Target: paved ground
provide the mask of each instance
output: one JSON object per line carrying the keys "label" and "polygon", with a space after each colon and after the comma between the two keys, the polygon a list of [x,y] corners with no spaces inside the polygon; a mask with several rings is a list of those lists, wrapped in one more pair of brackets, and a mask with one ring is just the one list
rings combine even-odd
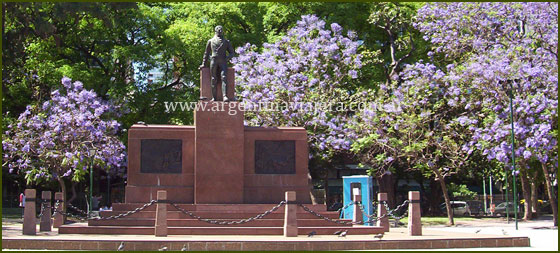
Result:
{"label": "paved ground", "polygon": [[[465,233],[477,233],[483,235],[503,235],[505,230],[506,235],[517,236],[525,236],[530,238],[531,247],[530,250],[547,251],[558,251],[558,232],[557,227],[553,227],[552,221],[550,216],[535,220],[518,222],[518,230],[515,229],[515,222],[511,221],[508,223],[504,220],[497,219],[491,222],[485,221],[479,221],[459,222],[455,227],[437,226],[426,227],[426,229],[441,231]],[[467,249],[459,249],[462,250],[467,250],[494,251],[498,250],[505,251],[526,251],[529,249],[524,247],[525,248],[489,248]]]}
{"label": "paved ground", "polygon": [[[384,240],[393,240],[431,238],[429,239],[462,238],[486,238],[493,237],[526,236],[530,238],[531,248],[510,248],[512,247],[502,248],[452,249],[456,250],[489,250],[494,251],[537,250],[541,251],[545,250],[558,251],[558,232],[556,227],[552,227],[552,220],[539,220],[519,223],[519,230],[515,230],[515,224],[511,221],[508,225],[506,221],[497,219],[494,221],[476,221],[460,222],[455,226],[451,227],[441,226],[436,226],[424,227],[423,232],[424,236],[420,237],[408,237],[406,228],[391,228],[391,232],[385,235]],[[11,220],[4,219],[2,229],[2,238],[35,238],[59,240],[67,239],[74,240],[132,240],[145,241],[162,240],[153,236],[101,235],[58,235],[56,231],[50,232],[41,232],[36,236],[21,236],[21,221],[17,219]],[[281,236],[168,236],[164,240],[175,241],[195,240],[200,241],[227,241],[236,240],[259,241],[296,241],[303,240],[322,241],[343,240],[347,241],[372,240],[371,235],[350,235],[346,238],[338,238],[335,236],[324,235],[311,238],[304,236],[300,236],[296,238],[285,238]]]}

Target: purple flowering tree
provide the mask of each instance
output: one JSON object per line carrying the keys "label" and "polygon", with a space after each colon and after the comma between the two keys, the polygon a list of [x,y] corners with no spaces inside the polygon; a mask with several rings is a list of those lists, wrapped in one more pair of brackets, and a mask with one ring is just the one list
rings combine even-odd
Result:
{"label": "purple flowering tree", "polygon": [[[489,160],[499,161],[511,170],[512,151],[516,156],[516,170],[511,172],[519,175],[525,201],[525,219],[531,218],[531,201],[529,171],[530,164],[539,163],[545,177],[547,191],[553,210],[554,224],[557,225],[557,206],[551,177],[558,168],[557,144],[558,66],[558,3],[434,3],[426,5],[419,10],[417,28],[425,34],[425,38],[434,44],[436,55],[453,63],[447,66],[449,84],[464,87],[456,98],[465,102],[457,104],[472,112],[459,118],[462,125],[468,126],[472,132],[472,138],[462,149],[470,153],[477,149]],[[514,152],[511,147],[511,127],[509,97],[510,86],[513,86],[513,116],[516,146]]]}
{"label": "purple flowering tree", "polygon": [[[355,34],[350,31],[346,37],[342,32],[343,28],[334,22],[329,28],[325,28],[325,22],[314,16],[308,15],[302,17],[295,27],[289,30],[287,35],[272,44],[264,43],[262,52],[257,52],[255,46],[248,44],[237,49],[238,56],[234,60],[241,98],[246,104],[247,124],[259,126],[303,126],[310,132],[310,144],[326,159],[329,155],[328,150],[343,150],[349,148],[350,143],[347,137],[342,135],[350,133],[343,125],[347,116],[350,94],[346,87],[358,77],[358,72],[362,66],[361,57],[357,51],[358,45]],[[278,107],[270,107],[253,108],[259,103],[269,103]]]}
{"label": "purple flowering tree", "polygon": [[453,215],[445,179],[450,176],[455,174],[465,166],[469,156],[462,149],[462,144],[468,140],[467,130],[457,119],[467,111],[455,106],[457,94],[461,92],[458,87],[448,85],[446,73],[432,64],[420,62],[410,65],[406,65],[400,76],[401,83],[394,81],[388,85],[382,85],[378,91],[364,91],[364,95],[371,101],[369,107],[358,113],[352,122],[352,127],[358,137],[352,144],[352,150],[363,163],[372,168],[369,172],[379,180],[396,172],[398,168],[402,168],[406,171],[418,171],[425,176],[439,182],[446,205],[448,217],[448,224],[454,224]]}
{"label": "purple flowering tree", "polygon": [[[316,160],[327,161],[336,153],[349,149],[353,132],[345,127],[351,102],[349,88],[357,79],[362,65],[361,56],[358,51],[357,35],[351,31],[344,33],[340,25],[333,23],[328,28],[324,21],[313,15],[305,15],[287,34],[274,43],[265,43],[261,52],[257,51],[255,46],[248,44],[236,49],[238,56],[233,59],[236,71],[236,81],[239,85],[240,96],[246,107],[246,124],[256,126],[292,126],[305,127],[309,133],[310,153]],[[265,102],[272,106],[262,106]],[[260,103],[260,108],[254,108]]]}
{"label": "purple flowering tree", "polygon": [[19,117],[16,123],[9,125],[2,142],[3,146],[4,160],[3,166],[8,165],[10,173],[16,173],[23,174],[28,184],[33,183],[39,183],[52,180],[57,180],[64,195],[66,196],[66,190],[64,178],[70,179],[74,182],[78,182],[85,178],[90,165],[98,166],[106,169],[108,173],[117,174],[123,174],[126,159],[125,146],[116,136],[119,126],[115,120],[105,119],[109,114],[116,113],[113,106],[99,98],[95,92],[83,89],[83,84],[78,81],[72,82],[70,78],[64,77],[62,83],[65,89],[52,91],[50,100],[45,102],[40,106],[29,106]]}

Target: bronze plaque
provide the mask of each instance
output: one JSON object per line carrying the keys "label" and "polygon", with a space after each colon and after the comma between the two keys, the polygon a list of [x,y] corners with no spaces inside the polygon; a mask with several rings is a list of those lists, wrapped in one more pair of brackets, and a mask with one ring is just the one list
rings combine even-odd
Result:
{"label": "bronze plaque", "polygon": [[291,140],[276,141],[264,140],[255,140],[255,174],[296,174],[295,165],[295,141]]}
{"label": "bronze plaque", "polygon": [[182,140],[170,139],[143,139],[141,142],[141,166],[140,173],[182,173]]}

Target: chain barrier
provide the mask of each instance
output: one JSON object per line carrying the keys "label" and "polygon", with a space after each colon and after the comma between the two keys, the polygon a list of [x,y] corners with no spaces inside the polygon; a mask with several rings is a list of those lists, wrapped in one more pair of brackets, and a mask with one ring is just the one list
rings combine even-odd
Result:
{"label": "chain barrier", "polygon": [[349,207],[353,205],[355,203],[353,202],[349,202],[348,204],[342,207],[335,211],[338,212],[340,213],[343,209],[344,210]]}
{"label": "chain barrier", "polygon": [[340,224],[349,225],[354,225],[359,224],[370,223],[374,222],[379,219],[380,219],[386,216],[384,216],[377,218],[375,218],[375,220],[370,219],[367,221],[359,221],[355,222],[351,221],[346,221],[334,219],[329,218],[325,216],[310,209],[306,206],[302,204],[298,204],[303,210],[314,215],[316,215],[315,216],[327,221],[336,223]]}
{"label": "chain barrier", "polygon": [[212,224],[221,225],[226,225],[241,224],[253,221],[259,219],[261,219],[271,213],[275,211],[286,203],[286,201],[282,201],[277,205],[275,206],[271,209],[261,214],[249,218],[231,221],[218,220],[214,220],[200,217],[191,212],[180,207],[178,204],[174,203],[170,203],[171,205],[181,212],[195,219]]}
{"label": "chain barrier", "polygon": [[40,212],[38,216],[39,219],[41,219],[44,214],[45,208],[45,203],[47,202],[42,201],[41,203],[41,207]]}
{"label": "chain barrier", "polygon": [[130,211],[116,215],[104,217],[93,217],[93,213],[89,215],[84,211],[68,203],[67,206],[71,209],[76,211],[82,214],[82,216],[75,215],[67,212],[65,213],[61,211],[58,210],[58,206],[60,205],[60,201],[57,200],[54,210],[53,214],[58,213],[62,215],[78,219],[78,220],[83,221],[90,219],[95,220],[109,220],[121,218],[137,213],[143,210],[156,203],[157,203],[157,200],[153,200],[147,203],[142,206]]}
{"label": "chain barrier", "polygon": [[[368,219],[367,221],[356,221],[358,222],[338,220],[329,218],[314,211],[302,204],[298,204],[303,210],[316,216],[327,221],[336,223],[340,224],[349,225],[361,224],[372,223],[384,218],[390,216],[398,220],[402,219],[407,213],[407,211],[401,216],[396,216],[392,214],[408,204],[409,200],[405,200],[404,202],[392,210],[390,209],[385,201],[383,203],[386,208],[387,208],[387,212],[381,216],[377,218],[375,214],[371,215],[368,215],[365,210],[363,205],[359,202],[355,203],[359,207],[361,211]],[[341,209],[344,209],[354,204],[354,202],[350,202],[349,204]]]}
{"label": "chain barrier", "polygon": [[405,211],[402,215],[398,216],[392,214],[408,204],[409,202],[409,200],[405,200],[404,202],[395,208],[396,209],[391,210],[388,205],[387,202],[384,201],[383,203],[386,209],[388,214],[394,219],[398,221],[403,218],[408,214],[408,209],[405,209]]}

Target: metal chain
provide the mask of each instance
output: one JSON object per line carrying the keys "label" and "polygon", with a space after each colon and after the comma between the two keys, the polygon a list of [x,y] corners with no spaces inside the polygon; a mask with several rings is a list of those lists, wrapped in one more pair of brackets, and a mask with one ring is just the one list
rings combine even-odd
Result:
{"label": "metal chain", "polygon": [[363,214],[371,220],[372,219],[376,217],[376,214],[375,209],[373,210],[372,211],[373,214],[372,215],[368,215],[365,210],[363,205],[362,204],[358,202],[357,205],[360,209],[362,213]]}
{"label": "metal chain", "polygon": [[143,210],[156,203],[157,203],[157,200],[151,200],[151,201],[138,208],[135,208],[134,210],[123,213],[116,215],[105,217],[96,217],[90,219],[99,220],[108,220],[122,218],[139,212]]}
{"label": "metal chain", "polygon": [[55,205],[54,213],[58,213],[62,215],[72,217],[78,219],[82,221],[89,219],[98,220],[108,220],[121,218],[137,213],[154,204],[157,203],[157,200],[153,200],[147,203],[142,206],[130,211],[116,215],[105,217],[92,217],[92,215],[88,215],[84,211],[79,209],[75,207],[68,203],[68,207],[81,213],[86,215],[82,216],[74,215],[70,213],[65,213],[57,210],[60,203],[61,202],[57,200],[56,204]]}
{"label": "metal chain", "polygon": [[68,207],[73,210],[78,212],[84,216],[86,216],[87,218],[88,214],[87,212],[80,209],[76,207],[69,203],[67,203],[67,207]]}
{"label": "metal chain", "polygon": [[47,202],[41,202],[41,207],[40,212],[38,216],[39,219],[42,218],[43,215],[45,210],[45,203]]}
{"label": "metal chain", "polygon": [[349,202],[348,204],[342,207],[335,211],[338,212],[342,212],[340,211],[344,210],[349,207],[353,205],[355,203],[353,202]]}
{"label": "metal chain", "polygon": [[397,211],[409,203],[409,200],[405,200],[405,201],[394,209],[392,211],[385,200],[383,203],[387,211],[388,216],[389,215],[397,221],[403,218],[408,214],[408,209],[405,209],[405,212],[400,216],[395,216],[393,213]]}
{"label": "metal chain", "polygon": [[316,216],[327,221],[336,223],[340,224],[349,225],[361,224],[366,223],[370,223],[374,221],[370,220],[369,220],[365,222],[361,221],[355,222],[351,221],[347,221],[332,219],[322,215],[310,209],[304,205],[302,204],[298,204],[303,210]]}
{"label": "metal chain", "polygon": [[226,225],[241,224],[253,221],[259,219],[261,219],[271,213],[275,211],[283,205],[286,204],[286,201],[282,201],[277,205],[275,206],[271,209],[261,214],[249,218],[231,221],[218,220],[206,219],[194,214],[194,213],[184,209],[179,206],[178,204],[174,203],[169,203],[178,210],[185,214],[189,215],[189,216],[198,220],[212,224],[222,225]]}
{"label": "metal chain", "polygon": [[65,213],[61,211],[58,210],[58,207],[60,204],[61,203],[60,200],[57,200],[55,204],[55,206],[53,212],[53,216],[58,213],[58,214],[69,217],[77,219],[81,221],[83,221],[87,220],[87,218],[80,216],[69,213]]}

